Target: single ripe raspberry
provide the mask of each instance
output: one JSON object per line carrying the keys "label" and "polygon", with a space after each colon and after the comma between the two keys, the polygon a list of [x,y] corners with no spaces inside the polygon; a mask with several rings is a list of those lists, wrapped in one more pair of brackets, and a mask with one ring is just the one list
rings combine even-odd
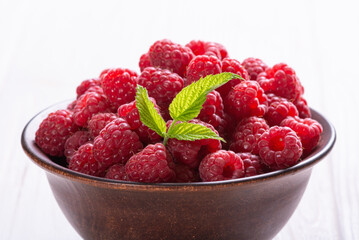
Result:
{"label": "single ripe raspberry", "polygon": [[228,94],[225,100],[225,111],[235,119],[239,121],[244,118],[252,116],[263,117],[267,110],[267,98],[263,90],[256,81],[242,81],[233,88]]}
{"label": "single ripe raspberry", "polygon": [[150,48],[148,53],[152,67],[159,67],[163,69],[167,69],[175,73],[176,73],[182,77],[184,77],[186,72],[186,68],[194,56],[194,55],[191,49],[187,47],[184,47],[179,44],[174,43],[168,39],[160,40],[155,42]]}
{"label": "single ripe raspberry", "polygon": [[205,102],[202,106],[200,113],[197,118],[204,122],[205,122],[212,125],[215,129],[217,129],[221,123],[224,114],[224,110],[223,101],[220,95],[217,91],[214,90],[208,94]]}
{"label": "single ripe raspberry", "polygon": [[141,55],[139,63],[140,71],[142,72],[145,68],[150,67],[151,67],[151,63],[150,60],[149,55],[150,54],[146,53],[142,55]]}
{"label": "single ripe raspberry", "polygon": [[189,64],[187,68],[187,74],[186,85],[189,85],[194,82],[198,80],[202,77],[204,77],[211,74],[217,74],[222,72],[222,64],[220,60],[216,57],[204,55],[201,55],[194,57]]}
{"label": "single ripe raspberry", "polygon": [[93,139],[89,131],[79,130],[72,135],[66,140],[65,145],[64,154],[67,159],[68,162],[74,154],[78,149],[81,146],[87,143],[92,142]]}
{"label": "single ripe raspberry", "polygon": [[293,103],[284,98],[278,97],[272,94],[268,94],[267,96],[268,100],[268,109],[264,117],[267,121],[270,126],[279,125],[286,117],[290,116],[294,117],[299,115],[297,109]]}
{"label": "single ripe raspberry", "polygon": [[36,143],[43,152],[52,156],[64,156],[65,142],[72,134],[78,130],[78,128],[74,122],[72,114],[69,110],[56,110],[58,111],[49,114],[41,123],[36,133],[35,140]]}
{"label": "single ripe raspberry", "polygon": [[221,55],[221,58],[222,60],[226,58],[229,58],[229,55],[227,49],[222,44],[213,42],[212,44],[215,45],[215,46],[219,51]]}
{"label": "single ripe raspberry", "polygon": [[80,85],[76,88],[77,98],[78,98],[82,95],[91,87],[96,86],[100,86],[100,80],[97,78],[93,78],[95,79],[90,79],[82,81]]}
{"label": "single ripe raspberry", "polygon": [[[192,168],[197,168],[200,162],[204,156],[210,153],[217,151],[221,149],[221,143],[219,140],[211,139],[206,139],[191,141],[179,140],[174,138],[168,139],[167,146],[168,150],[171,152],[173,157],[176,162],[185,164]],[[189,120],[189,123],[199,124],[205,126],[209,128],[213,131],[218,134],[212,125],[208,124],[197,119]],[[171,125],[172,121],[167,121],[167,129]]]}
{"label": "single ripe raspberry", "polygon": [[268,67],[261,59],[251,57],[244,60],[243,59],[242,66],[247,70],[249,77],[249,79],[252,80],[257,80],[257,78],[258,74],[259,74],[266,71]]}
{"label": "single ripe raspberry", "polygon": [[271,170],[275,170],[287,168],[296,164],[300,158],[302,154],[302,145],[300,139],[295,132],[291,129],[287,127],[274,126],[261,135],[258,143],[259,151],[259,155],[263,163],[267,165]]}
{"label": "single ripe raspberry", "polygon": [[299,117],[304,119],[305,118],[311,118],[311,112],[306,100],[305,100],[302,95],[298,100],[293,102],[297,109],[299,114]]}
{"label": "single ripe raspberry", "polygon": [[252,153],[237,153],[238,157],[239,155],[243,161],[244,164],[245,176],[246,177],[258,175],[265,172],[264,171],[263,167],[264,168],[259,157],[259,156],[251,154]]}
{"label": "single ripe raspberry", "polygon": [[299,78],[296,75],[294,70],[284,63],[275,64],[272,68],[268,68],[265,72],[260,73],[257,77],[257,80],[263,89],[267,93],[272,93],[278,96],[286,98],[291,102],[295,101],[300,98],[300,96],[304,93],[304,89],[300,82]]}
{"label": "single ripe raspberry", "polygon": [[229,149],[237,153],[242,152],[249,152],[258,155],[259,150],[258,147],[258,142],[261,136],[265,131],[269,129],[269,127],[266,122],[263,118],[254,117],[250,117],[242,120],[237,126],[234,132],[232,142]]}
{"label": "single ripe raspberry", "polygon": [[94,137],[98,136],[100,132],[107,124],[111,122],[117,118],[116,114],[112,113],[98,113],[94,115],[93,115],[89,121],[88,123],[88,127],[89,131],[93,137]]}
{"label": "single ripe raspberry", "polygon": [[186,47],[189,47],[196,56],[201,55],[214,56],[221,60],[227,57],[228,57],[228,53],[224,46],[218,43],[211,42],[207,42],[200,40],[193,40],[187,44],[186,43]]}
{"label": "single ripe raspberry", "polygon": [[94,92],[88,92],[84,94],[78,99],[73,111],[74,112],[73,117],[77,125],[83,127],[87,127],[88,122],[91,118],[94,115],[101,112],[110,112],[111,110],[110,105],[105,95]]}
{"label": "single ripe raspberry", "polygon": [[69,169],[90,175],[97,176],[101,176],[103,175],[103,171],[100,163],[95,160],[93,154],[93,144],[91,143],[87,143],[81,146],[80,146],[78,150],[76,151],[72,157],[69,162]]}
{"label": "single ripe raspberry", "polygon": [[127,176],[129,181],[142,182],[152,183],[167,182],[173,182],[176,177],[174,169],[175,165],[170,154],[162,143],[158,143],[153,145],[149,145],[140,152],[131,157],[128,161],[125,166]]}
{"label": "single ripe raspberry", "polygon": [[[241,76],[244,80],[249,80],[249,77],[247,72],[244,68],[240,63],[240,62],[234,59],[231,59],[227,58],[222,61],[222,72],[229,72],[234,73]],[[243,80],[239,79],[233,79],[229,81],[229,82],[222,86],[217,89],[217,91],[221,94],[222,98],[225,98],[233,87],[238,84]]]}
{"label": "single ripe raspberry", "polygon": [[[119,117],[121,117],[125,119],[130,126],[132,130],[136,132],[141,142],[145,144],[154,143],[161,141],[161,136],[160,136],[154,131],[149,128],[141,122],[139,112],[136,106],[136,101],[132,101],[132,102],[123,105],[119,107],[118,112]],[[157,105],[155,100],[152,98],[149,99],[154,103],[155,107],[159,113],[159,109]]]}
{"label": "single ripe raspberry", "polygon": [[203,181],[217,181],[233,179],[240,178],[244,177],[245,173],[244,166],[243,162],[240,156],[231,151],[219,150],[219,151],[207,155],[201,162],[199,169],[200,176]]}
{"label": "single ripe raspberry", "polygon": [[202,179],[200,179],[198,171],[189,167],[188,165],[182,164],[175,164],[175,168],[174,169],[176,176],[176,182],[182,183],[191,182],[198,182]]}
{"label": "single ripe raspberry", "polygon": [[117,118],[108,124],[101,130],[100,134],[94,140],[94,146],[93,150],[95,159],[106,169],[110,166],[117,163],[126,163],[129,158],[136,153],[141,150],[143,146],[139,139],[138,135],[132,131],[129,125],[125,120],[121,118]]}
{"label": "single ripe raspberry", "polygon": [[309,155],[311,152],[317,145],[319,141],[321,133],[322,133],[323,129],[320,123],[313,119],[309,118],[302,119],[298,117],[288,117],[281,122],[281,126],[289,127],[290,128],[295,131],[299,138],[300,138],[303,148],[303,155]]}
{"label": "single ripe raspberry", "polygon": [[141,85],[147,89],[149,96],[155,98],[156,102],[161,109],[165,109],[167,110],[170,104],[175,97],[182,89],[184,85],[184,80],[179,75],[168,70],[164,69],[150,67],[143,70],[141,74],[137,80],[138,84]]}
{"label": "single ripe raspberry", "polygon": [[114,164],[106,170],[106,173],[105,178],[110,179],[118,180],[123,181],[128,181],[128,178],[125,169],[125,165],[121,164]]}
{"label": "single ripe raspberry", "polygon": [[109,69],[104,71],[100,76],[102,87],[105,94],[113,106],[117,109],[121,105],[132,101],[135,99],[137,82],[136,81],[137,77],[137,73],[131,70],[127,69],[119,68],[114,69]]}

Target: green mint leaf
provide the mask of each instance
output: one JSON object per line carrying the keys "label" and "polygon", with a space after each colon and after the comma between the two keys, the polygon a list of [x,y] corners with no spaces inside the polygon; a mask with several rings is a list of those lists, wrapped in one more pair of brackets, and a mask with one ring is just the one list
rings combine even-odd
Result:
{"label": "green mint leaf", "polygon": [[137,85],[136,102],[136,106],[139,111],[140,118],[141,122],[161,136],[164,137],[166,132],[166,124],[162,117],[161,116],[157,111],[154,106],[154,105],[149,98],[147,90],[143,87],[139,85]]}
{"label": "green mint leaf", "polygon": [[191,141],[203,139],[215,139],[219,140],[224,141],[224,139],[220,137],[213,131],[209,128],[208,127],[197,124],[185,122],[175,124],[168,132],[167,134],[169,138],[175,138],[179,140],[186,140]]}
{"label": "green mint leaf", "polygon": [[224,72],[224,73],[213,75],[209,75],[191,84],[183,89],[179,92],[170,105],[169,109],[171,117],[175,120],[181,121],[185,121],[185,122],[197,117],[201,110],[203,104],[206,100],[207,94],[217,88],[223,85],[232,79],[236,78],[243,79],[241,76],[232,73]]}

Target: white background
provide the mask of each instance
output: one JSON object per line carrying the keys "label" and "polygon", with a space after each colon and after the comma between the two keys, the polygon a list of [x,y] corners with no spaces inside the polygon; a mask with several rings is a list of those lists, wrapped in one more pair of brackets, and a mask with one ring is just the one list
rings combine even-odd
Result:
{"label": "white background", "polygon": [[359,142],[358,114],[359,50],[359,10],[358,1],[328,1],[322,0],[282,1],[82,1],[0,0],[0,189],[0,239],[80,239],[79,235],[72,229],[55,202],[43,171],[32,163],[24,154],[20,145],[20,134],[27,121],[40,110],[52,104],[75,96],[75,88],[82,80],[97,76],[104,69],[110,67],[126,67],[139,71],[138,62],[140,55],[145,52],[154,41],[165,38],[184,44],[193,39],[199,39],[220,42],[226,46],[231,57],[241,61],[248,57],[259,57],[269,65],[284,61],[295,69],[305,88],[305,96],[311,106],[325,115],[335,125],[338,135],[336,146],[328,157],[315,167],[306,192],[294,215],[275,239],[359,239],[359,156],[358,152]]}

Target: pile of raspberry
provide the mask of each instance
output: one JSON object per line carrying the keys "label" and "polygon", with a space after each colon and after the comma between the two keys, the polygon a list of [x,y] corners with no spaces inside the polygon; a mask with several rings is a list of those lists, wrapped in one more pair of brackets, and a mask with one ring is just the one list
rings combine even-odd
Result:
{"label": "pile of raspberry", "polygon": [[[185,182],[216,181],[248,177],[293,166],[310,154],[318,144],[323,127],[315,120],[311,118],[311,113],[306,101],[303,97],[304,89],[295,71],[285,63],[279,63],[270,68],[259,58],[248,58],[241,61],[229,57],[226,47],[218,43],[194,40],[184,46],[166,39],[157,41],[139,59],[140,73],[124,68],[105,69],[97,78],[85,80],[76,88],[77,98],[68,107],[51,113],[41,123],[36,133],[35,141],[39,148],[50,157],[66,159],[68,168],[89,175],[124,181],[155,183],[164,182]],[[224,85],[209,93],[198,117],[190,122],[208,127],[221,136],[225,142],[214,139],[206,139],[191,141],[169,139],[165,147],[162,137],[141,122],[135,99],[137,83],[146,88],[150,98],[158,112],[167,122],[167,128],[172,124],[168,109],[173,99],[183,88],[209,74],[218,74],[223,72],[230,72],[240,75],[243,79],[233,79]]]}

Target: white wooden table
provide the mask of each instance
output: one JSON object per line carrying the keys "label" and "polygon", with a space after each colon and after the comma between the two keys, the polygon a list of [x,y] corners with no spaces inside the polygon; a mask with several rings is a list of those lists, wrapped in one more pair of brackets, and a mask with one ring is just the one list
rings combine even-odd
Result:
{"label": "white wooden table", "polygon": [[303,198],[292,218],[274,239],[359,239],[359,139],[358,109],[359,55],[359,9],[357,1],[262,1],[161,1],[118,1],[90,2],[86,1],[0,0],[0,206],[0,239],[8,240],[19,239],[80,239],[59,209],[51,192],[44,173],[25,156],[20,145],[20,135],[23,127],[32,116],[49,105],[75,96],[75,88],[82,80],[96,76],[106,67],[126,67],[137,70],[138,59],[155,40],[166,38],[184,44],[193,39],[217,41],[224,44],[232,57],[240,60],[252,56],[261,58],[270,65],[280,62],[286,62],[295,69],[306,89],[305,96],[311,106],[325,115],[335,125],[338,135],[337,142],[331,154],[314,168],[313,174]]}

